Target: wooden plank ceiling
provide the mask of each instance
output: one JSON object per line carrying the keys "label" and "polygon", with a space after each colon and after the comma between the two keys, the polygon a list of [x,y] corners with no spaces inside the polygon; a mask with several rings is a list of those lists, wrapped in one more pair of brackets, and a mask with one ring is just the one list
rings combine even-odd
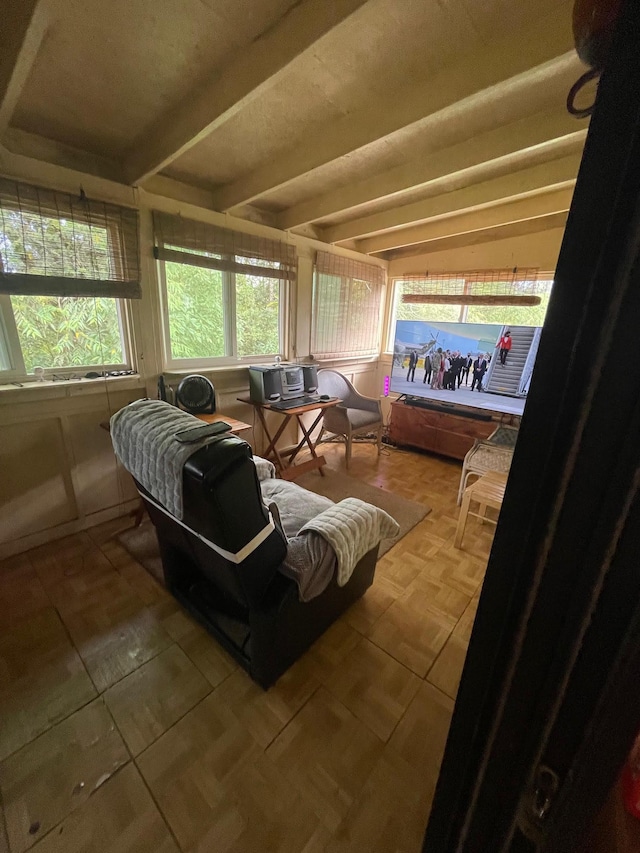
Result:
{"label": "wooden plank ceiling", "polygon": [[103,0],[5,0],[0,38],[0,145],[9,151],[177,197],[196,189],[201,205],[391,259],[564,226],[588,125],[566,114],[566,93],[583,69],[574,52],[570,25],[573,0],[258,0],[238,4],[237,0],[110,0],[107,13]]}

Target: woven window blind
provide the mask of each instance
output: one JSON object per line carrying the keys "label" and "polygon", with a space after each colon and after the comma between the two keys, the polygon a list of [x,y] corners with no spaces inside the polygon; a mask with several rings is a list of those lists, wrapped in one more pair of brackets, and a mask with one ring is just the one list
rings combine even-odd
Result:
{"label": "woven window blind", "polygon": [[315,357],[322,358],[377,355],[380,347],[380,325],[385,277],[383,268],[325,252],[317,252],[313,290],[311,350]]}
{"label": "woven window blind", "polygon": [[540,279],[540,271],[536,268],[517,268],[438,273],[421,275],[405,276],[398,280],[402,288],[402,302],[411,302],[411,296],[432,298],[434,303],[448,304],[462,304],[466,300],[487,298],[500,305],[500,300],[508,300],[513,297],[535,297],[547,292],[548,284],[547,279]]}
{"label": "woven window blind", "polygon": [[16,295],[42,295],[88,297],[141,298],[138,228],[138,214],[136,210],[34,186],[6,179],[0,179],[0,293]]}
{"label": "woven window blind", "polygon": [[155,257],[161,260],[197,266],[205,268],[278,279],[284,281],[295,281],[297,269],[297,256],[295,246],[285,242],[232,230],[213,225],[154,211]]}

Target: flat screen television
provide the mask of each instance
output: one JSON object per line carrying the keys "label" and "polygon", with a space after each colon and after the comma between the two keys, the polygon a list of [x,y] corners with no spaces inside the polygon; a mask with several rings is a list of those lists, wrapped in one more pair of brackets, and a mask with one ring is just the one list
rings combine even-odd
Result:
{"label": "flat screen television", "polygon": [[[422,320],[397,320],[395,332],[393,360],[389,390],[416,399],[417,398],[448,404],[457,404],[518,414],[522,413],[535,360],[541,328],[532,326],[438,322]],[[452,365],[452,370],[439,383],[433,372],[434,355],[440,350]],[[500,344],[502,337],[510,337],[511,345],[505,354]],[[478,382],[478,373],[482,374]]]}

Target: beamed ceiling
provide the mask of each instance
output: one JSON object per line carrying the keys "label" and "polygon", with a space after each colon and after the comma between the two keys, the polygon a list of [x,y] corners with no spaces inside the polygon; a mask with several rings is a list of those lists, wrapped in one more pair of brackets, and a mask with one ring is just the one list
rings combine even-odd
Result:
{"label": "beamed ceiling", "polygon": [[310,0],[64,0],[5,0],[0,38],[0,144],[9,151],[175,197],[195,187],[204,206],[386,258],[404,257],[564,226],[588,126],[565,113],[566,93],[584,69],[574,53],[570,23],[573,0]]}

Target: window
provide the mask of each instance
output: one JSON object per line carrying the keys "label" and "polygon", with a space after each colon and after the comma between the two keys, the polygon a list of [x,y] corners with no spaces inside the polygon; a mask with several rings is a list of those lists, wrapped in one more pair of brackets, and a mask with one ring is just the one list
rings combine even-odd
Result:
{"label": "window", "polygon": [[173,367],[193,367],[226,362],[271,360],[286,351],[285,322],[288,288],[296,273],[296,249],[288,244],[155,212],[156,254],[161,266],[166,362]]}
{"label": "window", "polygon": [[11,296],[11,303],[26,373],[32,373],[35,366],[60,369],[75,367],[125,366],[127,359],[117,303],[114,299],[42,296]]}
{"label": "window", "polygon": [[125,305],[120,297],[140,297],[137,220],[136,211],[65,194],[0,179],[0,375],[3,379],[27,377],[38,366],[50,372],[82,368],[124,368],[130,365]]}
{"label": "window", "polygon": [[[451,273],[394,280],[393,301],[387,340],[387,352],[393,351],[396,320],[427,320],[433,322],[462,322],[484,324],[534,326],[543,326],[553,283],[551,275],[540,275],[537,270],[516,270],[471,271],[464,273]],[[443,303],[415,304],[402,302],[403,294],[452,294],[487,295],[499,297],[503,295],[534,295],[540,297],[540,304],[535,306],[442,304]]]}
{"label": "window", "polygon": [[371,356],[379,354],[381,313],[383,301],[384,270],[380,267],[324,252],[318,252],[315,267],[313,293],[311,351],[316,358],[329,358]]}
{"label": "window", "polygon": [[164,266],[169,327],[169,336],[172,360],[217,358],[225,356],[224,311],[224,289],[222,272],[181,264],[166,262]]}

